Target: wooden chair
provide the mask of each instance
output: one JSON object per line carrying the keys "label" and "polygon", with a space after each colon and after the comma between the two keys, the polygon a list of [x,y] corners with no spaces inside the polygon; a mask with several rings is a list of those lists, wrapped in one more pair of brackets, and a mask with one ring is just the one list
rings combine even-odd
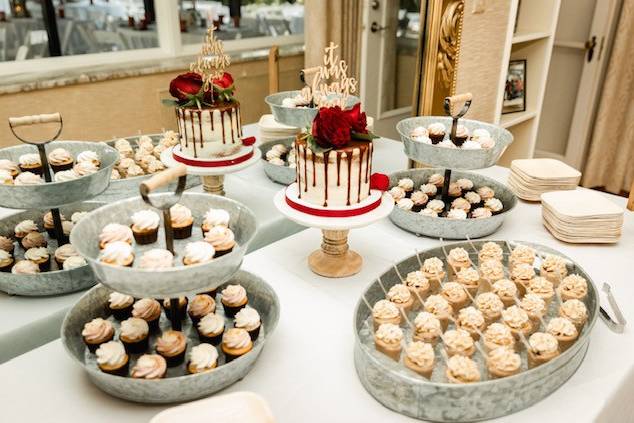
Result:
{"label": "wooden chair", "polygon": [[628,210],[633,211],[634,211],[634,181],[631,186],[630,191],[627,206]]}
{"label": "wooden chair", "polygon": [[269,89],[269,94],[273,94],[279,92],[279,46],[272,46],[269,51],[268,62]]}

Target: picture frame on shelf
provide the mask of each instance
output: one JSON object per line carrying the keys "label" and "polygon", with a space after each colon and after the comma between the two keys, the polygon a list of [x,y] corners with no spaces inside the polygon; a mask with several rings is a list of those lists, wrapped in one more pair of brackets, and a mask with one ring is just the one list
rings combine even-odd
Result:
{"label": "picture frame on shelf", "polygon": [[522,59],[520,60],[510,60],[505,86],[502,113],[503,114],[526,111],[526,83],[527,59]]}

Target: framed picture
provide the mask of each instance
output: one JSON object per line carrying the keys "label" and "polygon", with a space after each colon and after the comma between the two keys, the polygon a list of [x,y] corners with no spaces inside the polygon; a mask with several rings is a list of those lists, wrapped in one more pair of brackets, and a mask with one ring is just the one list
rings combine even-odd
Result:
{"label": "framed picture", "polygon": [[527,62],[524,58],[523,60],[513,60],[509,62],[509,67],[505,85],[502,114],[517,112],[521,112],[526,110],[526,70]]}

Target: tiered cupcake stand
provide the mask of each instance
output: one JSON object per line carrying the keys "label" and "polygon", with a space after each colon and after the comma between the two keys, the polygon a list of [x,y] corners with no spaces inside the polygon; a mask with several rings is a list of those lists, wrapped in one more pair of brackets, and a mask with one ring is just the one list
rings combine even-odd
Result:
{"label": "tiered cupcake stand", "polygon": [[[183,193],[186,168],[180,165],[157,174],[140,185],[141,196],[110,204],[94,212],[76,226],[71,238],[79,253],[85,257],[101,283],[84,295],[68,313],[62,326],[62,341],[67,351],[85,370],[95,385],[111,395],[137,402],[150,403],[167,403],[185,401],[207,396],[240,380],[250,371],[277,323],[279,315],[279,303],[275,292],[265,281],[253,274],[239,269],[244,255],[256,232],[256,220],[252,212],[240,203],[220,196],[197,193]],[[199,343],[195,328],[188,319],[181,321],[176,314],[178,309],[178,297],[222,289],[229,283],[242,285],[247,291],[249,304],[260,313],[262,325],[259,336],[250,352],[226,364],[221,352],[217,368],[207,372],[189,375],[184,364],[169,369],[165,378],[153,380],[137,379],[103,373],[96,364],[94,354],[89,353],[80,335],[84,324],[96,317],[109,318],[118,329],[118,323],[105,312],[109,295],[113,290],[140,298],[170,299],[170,316],[161,316],[160,328],[182,330],[190,347]],[[132,214],[137,211],[147,209],[149,205],[162,211],[164,225],[159,230],[157,242],[150,245],[135,245],[134,252],[136,259],[150,248],[164,248],[174,253],[175,267],[157,270],[112,266],[99,261],[98,235],[107,223],[117,222],[127,224]],[[210,207],[227,210],[231,217],[230,225],[235,235],[236,245],[231,252],[206,263],[187,266],[182,265],[184,246],[189,242],[202,240],[201,224],[204,214]],[[192,236],[183,240],[173,239],[169,208],[177,202],[191,209],[194,220]],[[178,177],[176,193],[165,192],[150,194],[155,190],[170,183]],[[131,369],[138,356],[132,355],[130,365]],[[154,338],[150,337],[149,347],[154,346]],[[226,317],[225,325],[230,325],[231,318]]]}
{"label": "tiered cupcake stand", "polygon": [[[102,193],[109,185],[112,168],[118,157],[116,150],[102,143],[55,141],[61,133],[63,126],[61,114],[27,116],[9,119],[10,128],[16,137],[26,145],[10,147],[0,150],[0,158],[17,162],[21,155],[29,153],[38,153],[42,164],[45,183],[37,185],[0,185],[0,206],[13,209],[29,209],[0,220],[0,229],[3,235],[12,238],[15,225],[25,219],[33,220],[41,226],[42,215],[50,210],[53,217],[55,238],[46,235],[50,256],[61,245],[68,243],[68,239],[62,229],[61,214],[69,217],[75,211],[90,211],[99,207],[103,203],[86,201]],[[0,290],[12,295],[35,296],[56,295],[69,293],[85,289],[95,284],[95,278],[88,264],[69,270],[62,270],[51,256],[51,270],[32,275],[24,274],[0,273]],[[55,148],[64,148],[75,156],[82,151],[91,150],[97,153],[101,161],[100,169],[95,173],[72,180],[60,182],[52,182],[52,172],[49,166],[47,153]],[[27,141],[20,134],[24,127],[40,124],[46,124],[55,129],[56,133],[51,140],[37,141]],[[14,260],[17,254],[21,247],[15,247]]]}
{"label": "tiered cupcake stand", "polygon": [[[488,186],[495,190],[496,197],[503,203],[503,211],[488,218],[455,220],[439,217],[426,216],[396,207],[389,217],[395,225],[415,234],[437,238],[454,239],[478,238],[489,235],[497,230],[510,210],[515,206],[517,199],[509,188],[489,177],[465,171],[490,167],[494,165],[513,140],[512,134],[501,127],[477,121],[462,118],[468,110],[471,103],[471,94],[445,98],[445,110],[449,117],[414,117],[405,119],[399,122],[396,128],[401,137],[406,155],[412,160],[435,168],[413,169],[390,174],[390,187],[395,186],[400,178],[412,178],[415,188],[425,183],[431,175],[437,173],[444,174],[444,184],[442,188],[442,199],[448,209],[451,202],[448,194],[450,182],[463,178],[473,180],[475,187]],[[411,138],[410,134],[415,127],[426,127],[439,121],[446,127],[452,128],[450,138],[453,139],[458,123],[462,124],[471,132],[479,128],[486,129],[495,141],[495,146],[485,149],[464,149],[448,148],[416,141]],[[464,107],[456,114],[452,115],[453,105],[464,101]]]}

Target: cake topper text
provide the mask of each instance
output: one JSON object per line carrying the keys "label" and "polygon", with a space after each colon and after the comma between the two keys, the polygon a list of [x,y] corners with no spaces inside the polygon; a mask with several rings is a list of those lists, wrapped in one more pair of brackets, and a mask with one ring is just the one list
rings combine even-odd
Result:
{"label": "cake topper text", "polygon": [[325,49],[322,66],[306,69],[304,71],[304,75],[314,75],[309,87],[305,87],[302,91],[302,96],[309,101],[312,99],[317,106],[322,107],[329,107],[338,106],[342,109],[346,107],[348,97],[351,93],[355,93],[357,88],[357,80],[353,77],[348,77],[348,65],[334,52],[340,47],[332,42]]}
{"label": "cake topper text", "polygon": [[202,76],[204,92],[212,89],[212,81],[222,77],[225,72],[225,68],[230,65],[230,57],[225,54],[222,41],[217,39],[214,34],[215,27],[211,26],[207,31],[202,47],[201,51],[196,61],[190,64],[190,71],[197,73]]}

